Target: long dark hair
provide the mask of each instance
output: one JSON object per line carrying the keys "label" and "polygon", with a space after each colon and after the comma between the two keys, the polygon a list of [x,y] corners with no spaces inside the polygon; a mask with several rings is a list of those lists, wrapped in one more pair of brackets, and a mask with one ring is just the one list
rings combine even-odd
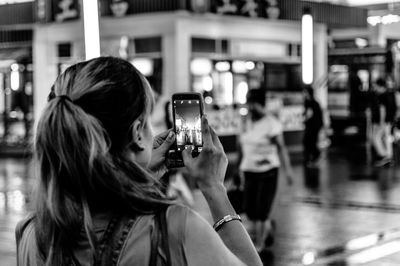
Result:
{"label": "long dark hair", "polygon": [[142,167],[128,158],[129,149],[136,149],[132,142],[131,125],[139,118],[144,124],[152,108],[153,100],[150,87],[139,71],[128,62],[121,59],[110,57],[102,57],[73,65],[58,77],[51,90],[48,103],[39,120],[34,143],[34,158],[37,169],[38,182],[36,190],[35,223],[36,241],[41,260],[48,265],[62,265],[68,263],[64,260],[72,250],[79,236],[79,232],[83,227],[94,253],[97,241],[93,231],[92,214],[97,212],[152,213],[170,204],[160,190],[158,182]]}

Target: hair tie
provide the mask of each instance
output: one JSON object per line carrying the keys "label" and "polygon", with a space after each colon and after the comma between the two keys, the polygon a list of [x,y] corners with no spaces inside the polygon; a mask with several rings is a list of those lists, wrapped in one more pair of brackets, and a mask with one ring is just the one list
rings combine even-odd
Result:
{"label": "hair tie", "polygon": [[65,100],[70,102],[73,103],[73,102],[69,96],[65,95],[61,95],[54,97],[57,98]]}

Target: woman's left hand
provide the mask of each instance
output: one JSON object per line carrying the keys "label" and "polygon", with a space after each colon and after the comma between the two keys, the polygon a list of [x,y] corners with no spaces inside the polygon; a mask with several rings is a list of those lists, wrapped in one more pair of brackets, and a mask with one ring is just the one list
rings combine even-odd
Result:
{"label": "woman's left hand", "polygon": [[160,178],[167,172],[166,160],[166,156],[168,151],[174,142],[175,140],[175,135],[172,129],[170,129],[154,137],[153,145],[153,149],[150,163],[149,168],[155,175],[155,177]]}

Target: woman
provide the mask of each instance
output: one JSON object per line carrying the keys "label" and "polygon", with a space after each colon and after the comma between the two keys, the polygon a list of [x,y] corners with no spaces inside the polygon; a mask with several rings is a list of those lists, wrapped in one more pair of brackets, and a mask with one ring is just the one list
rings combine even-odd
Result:
{"label": "woman", "polygon": [[[227,160],[217,136],[203,117],[202,123],[203,127],[204,149],[200,156],[192,158],[189,150],[182,153],[186,167],[198,184],[207,200],[215,221],[221,221],[218,234],[196,213],[167,199],[160,191],[158,178],[165,173],[165,153],[174,141],[174,134],[168,131],[153,139],[150,117],[153,101],[151,89],[145,78],[127,61],[110,57],[102,57],[73,65],[57,78],[49,97],[49,101],[39,121],[36,133],[34,151],[35,163],[38,169],[38,182],[33,217],[19,224],[17,228],[17,255],[18,265],[197,265],[262,265],[260,260],[245,230],[234,213],[226,195],[223,180],[227,164]],[[233,220],[220,219],[230,214]]]}
{"label": "woman", "polygon": [[286,174],[288,183],[292,184],[292,170],[288,154],[283,139],[283,130],[282,125],[276,117],[265,111],[265,105],[266,99],[264,90],[259,89],[248,91],[247,98],[250,118],[246,130],[240,139],[242,150],[242,156],[240,165],[240,169],[244,176],[244,209],[247,216],[250,221],[250,231],[254,236],[255,246],[260,251],[273,243],[273,232],[274,226],[269,217],[277,189],[278,181],[278,170],[282,161]]}

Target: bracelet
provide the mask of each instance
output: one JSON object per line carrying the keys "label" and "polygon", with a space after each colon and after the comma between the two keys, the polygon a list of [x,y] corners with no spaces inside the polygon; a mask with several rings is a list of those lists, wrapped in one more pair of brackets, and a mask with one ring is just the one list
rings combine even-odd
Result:
{"label": "bracelet", "polygon": [[229,222],[232,221],[237,220],[241,222],[243,222],[242,221],[241,217],[237,214],[233,215],[227,215],[225,216],[214,224],[213,227],[215,231],[218,231],[224,224]]}

